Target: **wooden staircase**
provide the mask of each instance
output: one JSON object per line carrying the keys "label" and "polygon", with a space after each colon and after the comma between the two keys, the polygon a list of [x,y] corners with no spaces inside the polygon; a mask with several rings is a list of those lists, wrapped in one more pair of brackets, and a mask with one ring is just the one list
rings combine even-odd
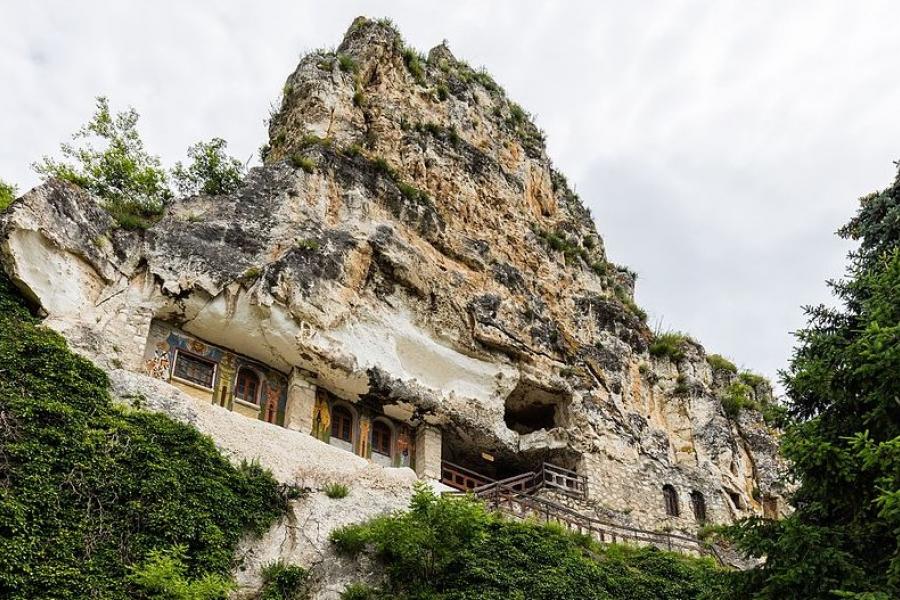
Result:
{"label": "wooden staircase", "polygon": [[480,499],[490,508],[518,520],[535,520],[545,522],[555,522],[571,531],[586,535],[601,543],[628,543],[697,555],[714,557],[720,564],[725,564],[716,549],[693,536],[653,531],[617,524],[597,518],[558,502],[536,495],[540,489],[549,489],[583,501],[588,499],[588,481],[586,477],[550,463],[543,463],[539,471],[531,471],[501,480],[495,480],[455,464],[443,461],[441,482],[455,489],[451,494],[471,494]]}

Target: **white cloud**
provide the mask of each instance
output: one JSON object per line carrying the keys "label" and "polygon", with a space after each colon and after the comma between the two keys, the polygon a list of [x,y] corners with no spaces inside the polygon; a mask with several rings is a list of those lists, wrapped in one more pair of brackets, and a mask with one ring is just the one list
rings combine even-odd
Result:
{"label": "white cloud", "polygon": [[0,5],[0,82],[0,176],[27,188],[38,181],[27,165],[55,148],[90,115],[94,95],[107,94],[115,106],[134,105],[140,112],[147,145],[172,164],[190,143],[216,135],[228,139],[235,155],[249,158],[265,140],[264,117],[302,51],[335,44],[356,15],[391,16],[411,43],[425,50],[446,37],[457,55],[474,64],[485,64],[513,97],[532,112],[548,133],[550,152],[592,209],[612,258],[639,270],[638,300],[667,326],[691,331],[709,347],[770,375],[785,365],[792,343],[787,332],[803,324],[800,305],[827,300],[824,279],[840,275],[846,246],[831,234],[855,209],[855,197],[887,185],[895,173],[891,161],[900,158],[900,82],[899,4],[895,2],[526,2],[522,1],[402,2],[170,2],[19,2]]}

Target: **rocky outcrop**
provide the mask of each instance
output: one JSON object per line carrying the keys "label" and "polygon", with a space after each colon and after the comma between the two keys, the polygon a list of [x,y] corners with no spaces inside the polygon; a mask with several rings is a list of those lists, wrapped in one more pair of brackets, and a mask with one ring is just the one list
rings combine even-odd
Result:
{"label": "rocky outcrop", "polygon": [[[703,494],[708,519],[719,523],[762,510],[762,499],[779,499],[777,441],[756,412],[729,419],[719,400],[730,378],[712,372],[702,347],[688,340],[678,360],[652,357],[647,350],[653,336],[633,301],[634,275],[608,262],[591,216],[546,155],[542,134],[489,76],[454,58],[445,45],[423,57],[406,47],[391,25],[359,18],[336,51],[306,55],[286,81],[280,111],[273,117],[263,165],[252,170],[240,190],[230,196],[197,196],[176,200],[153,228],[135,233],[118,229],[96,199],[71,184],[52,180],[25,194],[1,217],[0,244],[4,269],[75,347],[109,368],[141,371],[150,322],[155,318],[288,373],[295,368],[317,374],[318,384],[344,399],[374,401],[393,413],[443,429],[445,454],[476,457],[485,452],[501,464],[527,466],[548,458],[589,477],[596,510],[647,527],[698,528],[689,501],[691,491]],[[666,516],[661,489],[667,484],[677,488],[682,505],[678,516]]]}

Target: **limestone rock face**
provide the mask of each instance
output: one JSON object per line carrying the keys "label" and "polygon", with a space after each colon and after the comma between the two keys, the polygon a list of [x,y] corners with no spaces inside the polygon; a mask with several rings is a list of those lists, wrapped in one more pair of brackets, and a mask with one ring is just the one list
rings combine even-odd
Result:
{"label": "limestone rock face", "polygon": [[[647,351],[653,336],[632,301],[634,278],[628,270],[609,263],[591,217],[546,155],[542,134],[490,78],[454,58],[444,45],[424,58],[407,49],[393,27],[361,18],[354,22],[336,52],[307,55],[287,79],[280,111],[273,117],[263,166],[252,169],[240,191],[228,196],[195,196],[175,201],[155,227],[134,233],[118,229],[96,199],[66,182],[50,181],[24,195],[0,218],[0,247],[4,269],[76,348],[109,367],[141,371],[150,321],[158,319],[287,373],[297,369],[316,374],[318,385],[349,401],[376,401],[387,413],[442,428],[445,457],[475,461],[485,454],[508,473],[550,460],[590,477],[591,499],[598,511],[641,526],[696,530],[698,522],[691,510],[691,491],[704,495],[707,519],[722,523],[763,509],[762,502],[779,500],[777,439],[754,411],[730,420],[719,399],[733,376],[713,373],[700,346],[689,341],[680,361],[653,358]],[[679,516],[666,515],[662,486],[678,490]]]}

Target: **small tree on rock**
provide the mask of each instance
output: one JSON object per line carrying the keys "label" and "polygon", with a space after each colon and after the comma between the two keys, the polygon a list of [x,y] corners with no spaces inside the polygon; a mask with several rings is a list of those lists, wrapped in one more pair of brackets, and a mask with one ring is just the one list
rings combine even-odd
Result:
{"label": "small tree on rock", "polygon": [[227,142],[220,138],[214,138],[207,142],[200,142],[188,148],[188,156],[191,160],[190,164],[186,166],[179,161],[172,170],[172,175],[179,192],[183,195],[194,195],[200,193],[210,195],[228,194],[235,191],[242,181],[245,170],[243,164],[237,159],[230,156],[225,153]]}
{"label": "small tree on rock", "polygon": [[164,205],[172,196],[167,183],[167,177],[158,157],[147,153],[137,130],[138,113],[132,108],[114,115],[110,111],[109,102],[104,96],[96,99],[96,111],[89,122],[73,135],[74,144],[61,143],[62,162],[45,156],[40,163],[34,163],[33,168],[46,179],[54,178],[69,181],[95,194],[103,200],[106,208],[123,227],[131,229],[148,227],[162,212]]}

